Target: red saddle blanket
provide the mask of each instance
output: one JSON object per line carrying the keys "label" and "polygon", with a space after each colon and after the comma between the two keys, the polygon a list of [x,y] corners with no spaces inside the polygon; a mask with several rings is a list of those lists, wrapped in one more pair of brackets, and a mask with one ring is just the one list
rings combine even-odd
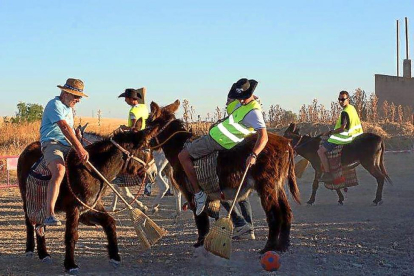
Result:
{"label": "red saddle blanket", "polygon": [[[328,160],[330,168],[330,172],[334,175],[334,182],[325,182],[325,187],[332,190],[345,188],[354,186],[358,185],[358,182],[355,168],[349,169],[342,169],[341,157],[343,145],[337,145],[333,150],[327,153]],[[329,137],[324,137],[321,141],[321,145],[325,140]]]}

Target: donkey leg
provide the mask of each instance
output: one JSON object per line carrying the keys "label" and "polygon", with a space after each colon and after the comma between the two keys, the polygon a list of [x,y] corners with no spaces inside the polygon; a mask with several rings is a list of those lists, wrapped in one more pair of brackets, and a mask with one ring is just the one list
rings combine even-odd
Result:
{"label": "donkey leg", "polygon": [[[39,259],[43,261],[44,262],[48,262],[51,260],[50,256],[47,251],[45,235],[39,235],[36,231],[36,238],[37,248]],[[46,227],[44,226],[39,226],[42,227]],[[38,226],[37,224],[36,226]]]}
{"label": "donkey leg", "polygon": [[340,189],[336,189],[337,194],[339,199],[338,198],[338,203],[339,205],[343,205],[344,197]]}
{"label": "donkey leg", "polygon": [[361,164],[372,176],[376,178],[377,182],[376,198],[372,202],[376,205],[382,202],[382,198],[383,186],[385,181],[385,177],[382,173],[380,167],[374,164],[376,163],[372,160],[369,161],[361,162]]}
{"label": "donkey leg", "polygon": [[81,215],[80,220],[83,223],[87,225],[94,225],[98,224],[101,225],[107,237],[108,245],[108,254],[112,264],[115,266],[118,266],[121,260],[119,255],[117,238],[116,231],[116,225],[115,221],[105,210],[102,204],[98,203],[95,208],[100,211],[104,212],[106,213],[99,213],[91,211]]}
{"label": "donkey leg", "polygon": [[210,226],[209,225],[209,218],[206,212],[202,212],[199,216],[195,215],[195,209],[194,212],[194,216],[198,232],[198,237],[197,241],[193,246],[197,248],[198,247],[203,245],[205,237],[209,231]]}
{"label": "donkey leg", "polygon": [[317,191],[319,186],[319,179],[321,176],[321,172],[319,172],[316,170],[315,169],[315,173],[314,180],[312,186],[312,193],[310,198],[307,203],[307,204],[311,205],[315,202],[316,194]]}
{"label": "donkey leg", "polygon": [[34,228],[32,224],[28,218],[26,213],[25,212],[25,216],[26,234],[26,250],[25,252],[27,256],[29,256],[33,255],[35,245],[34,236]]}
{"label": "donkey leg", "polygon": [[281,217],[282,217],[281,224],[281,229],[279,237],[279,240],[277,248],[278,251],[286,251],[290,245],[290,235],[291,225],[293,214],[286,196],[286,194],[284,191],[280,191],[279,198],[279,202]]}
{"label": "donkey leg", "polygon": [[[258,190],[259,195],[261,199],[261,203],[264,210],[266,214],[266,218],[269,229],[268,239],[266,244],[264,248],[259,252],[262,253],[271,250],[278,250],[278,242],[279,236],[281,229],[281,219],[282,221],[280,210],[279,203],[277,199],[278,195],[274,186],[269,184],[261,185],[258,182],[257,187],[265,186],[264,190]],[[276,184],[276,187],[283,185]]]}
{"label": "donkey leg", "polygon": [[66,213],[66,219],[65,242],[65,247],[66,245],[64,264],[66,271],[73,273],[77,272],[78,268],[76,264],[74,259],[74,255],[75,245],[78,239],[79,212],[78,207],[73,209],[69,209]]}

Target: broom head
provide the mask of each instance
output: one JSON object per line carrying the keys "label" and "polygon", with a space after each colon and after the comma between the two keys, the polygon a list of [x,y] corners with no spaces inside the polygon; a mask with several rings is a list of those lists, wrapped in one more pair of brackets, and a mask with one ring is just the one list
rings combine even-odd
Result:
{"label": "broom head", "polygon": [[140,210],[136,208],[131,210],[130,215],[131,213],[131,219],[133,222],[138,238],[145,249],[149,249],[153,245],[167,233],[167,231],[160,227]]}
{"label": "broom head", "polygon": [[309,163],[310,162],[306,159],[303,159],[299,161],[295,164],[295,174],[297,178],[301,178]]}
{"label": "broom head", "polygon": [[204,246],[206,250],[216,255],[224,258],[229,259],[231,254],[231,244],[234,226],[230,218],[226,217],[225,218],[221,218],[216,221],[205,238],[204,242]]}

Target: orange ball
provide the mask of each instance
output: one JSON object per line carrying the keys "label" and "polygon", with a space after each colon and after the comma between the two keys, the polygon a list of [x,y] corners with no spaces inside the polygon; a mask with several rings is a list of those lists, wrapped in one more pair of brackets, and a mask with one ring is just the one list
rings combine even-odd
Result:
{"label": "orange ball", "polygon": [[262,267],[267,271],[275,271],[279,269],[281,264],[280,263],[280,256],[274,251],[266,251],[262,256],[260,260]]}

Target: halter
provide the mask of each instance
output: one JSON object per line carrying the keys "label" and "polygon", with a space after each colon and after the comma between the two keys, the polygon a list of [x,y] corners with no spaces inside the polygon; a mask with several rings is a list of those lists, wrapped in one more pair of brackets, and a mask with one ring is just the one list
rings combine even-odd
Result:
{"label": "halter", "polygon": [[157,145],[153,147],[150,147],[148,148],[152,150],[157,149],[162,146],[167,142],[174,136],[177,134],[182,133],[190,133],[190,132],[185,130],[177,131],[170,135],[166,140],[161,143],[159,143],[157,136],[165,130],[173,121],[178,120],[176,119],[172,119],[168,121],[151,139],[155,139]]}
{"label": "halter", "polygon": [[300,135],[300,137],[298,141],[293,147],[294,150],[298,147],[301,141],[304,136],[305,135]]}
{"label": "halter", "polygon": [[[127,158],[122,168],[122,170],[125,170],[127,167],[131,159],[142,164],[144,166],[144,170],[146,168],[147,164],[146,162],[139,158],[134,156],[134,155],[121,146],[116,142],[110,138],[110,142],[116,146],[119,150],[127,156]],[[143,151],[145,151],[144,149]]]}

